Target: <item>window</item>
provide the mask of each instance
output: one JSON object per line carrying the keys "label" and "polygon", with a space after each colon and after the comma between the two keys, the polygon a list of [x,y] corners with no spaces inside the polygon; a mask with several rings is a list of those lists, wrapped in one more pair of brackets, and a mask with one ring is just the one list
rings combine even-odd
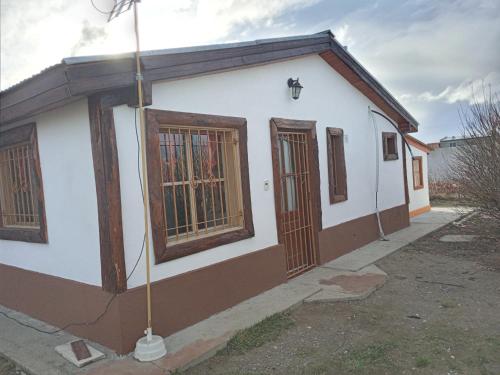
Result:
{"label": "window", "polygon": [[384,159],[385,161],[392,160],[397,160],[398,158],[397,138],[397,134],[396,133],[388,132],[383,132],[382,134],[383,150]]}
{"label": "window", "polygon": [[327,144],[329,176],[329,186],[330,204],[331,204],[347,200],[347,181],[344,150],[344,138],[342,129],[329,127],[327,130]]}
{"label": "window", "polygon": [[423,180],[422,158],[422,157],[418,156],[413,158],[412,161],[413,177],[413,181],[414,189],[421,189],[424,187]]}
{"label": "window", "polygon": [[30,124],[15,128],[1,133],[0,144],[0,239],[34,242],[47,242],[41,172],[39,162],[35,124]]}
{"label": "window", "polygon": [[282,212],[292,212],[298,209],[297,199],[296,182],[297,177],[295,159],[292,155],[295,155],[295,148],[299,148],[293,143],[298,143],[302,141],[293,139],[290,135],[282,134],[278,138],[280,143],[279,164],[284,180],[283,192],[281,195],[281,206]]}
{"label": "window", "polygon": [[157,263],[176,258],[253,236],[246,149],[246,120],[237,118],[183,113],[153,110],[148,110],[148,172],[153,238]]}

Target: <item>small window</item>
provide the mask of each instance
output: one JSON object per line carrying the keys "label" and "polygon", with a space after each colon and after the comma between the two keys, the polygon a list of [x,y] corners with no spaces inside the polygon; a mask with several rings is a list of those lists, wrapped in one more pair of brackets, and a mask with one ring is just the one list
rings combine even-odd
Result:
{"label": "small window", "polygon": [[414,189],[420,189],[424,188],[423,179],[422,158],[423,157],[414,157],[412,161],[413,177]]}
{"label": "small window", "polygon": [[397,160],[398,158],[397,138],[397,134],[396,133],[388,132],[383,132],[382,134],[383,150],[384,160],[386,161],[393,160]]}
{"label": "small window", "polygon": [[253,236],[246,147],[246,119],[155,110],[148,110],[148,173],[152,226],[156,263],[159,263]]}
{"label": "small window", "polygon": [[0,141],[0,239],[34,242],[47,242],[41,174],[39,162],[35,124],[24,125],[1,133]]}
{"label": "small window", "polygon": [[329,186],[330,204],[341,202],[347,200],[347,181],[344,150],[344,138],[342,129],[329,127],[327,130],[327,144],[329,176]]}

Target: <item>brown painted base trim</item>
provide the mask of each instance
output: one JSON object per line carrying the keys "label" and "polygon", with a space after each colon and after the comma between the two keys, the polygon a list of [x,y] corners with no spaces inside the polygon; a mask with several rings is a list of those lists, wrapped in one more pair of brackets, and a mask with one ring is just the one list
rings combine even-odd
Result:
{"label": "brown painted base trim", "polygon": [[[92,321],[103,311],[112,294],[105,292],[99,287],[14,267],[0,264],[0,304],[39,319],[57,327],[63,327],[70,323]],[[115,299],[102,319],[96,325],[85,327],[69,327],[68,331],[78,336],[89,338],[113,349],[121,347],[120,336],[117,332],[120,328],[119,321],[118,301]]]}
{"label": "brown painted base trim", "polygon": [[[271,288],[287,281],[283,245],[277,245],[156,282],[152,284],[153,306],[153,326],[156,334],[167,336]],[[112,295],[98,287],[0,264],[0,304],[60,327],[72,322],[92,321],[102,312]],[[146,288],[141,286],[117,295],[104,316],[97,324],[90,326],[69,327],[68,331],[78,336],[90,339],[123,354],[131,352],[146,326]],[[322,230],[319,234],[320,263],[324,263],[370,242],[378,237],[376,218],[373,214]],[[404,205],[380,212],[385,233],[391,233],[409,225],[408,205]]]}
{"label": "brown painted base trim", "polygon": [[431,210],[431,206],[429,205],[428,205],[416,209],[409,212],[409,217],[411,218],[419,215],[429,211]]}
{"label": "brown painted base trim", "polygon": [[[155,334],[167,336],[286,281],[286,271],[283,245],[278,245],[247,254],[196,270],[152,283],[153,309],[153,325]],[[70,322],[91,321],[103,311],[106,304],[112,295],[103,291],[98,287],[0,264],[0,304],[60,327]],[[98,323],[92,326],[70,327],[68,331],[78,336],[86,338],[102,344],[121,354],[126,354],[133,350],[137,339],[142,336],[146,325],[146,287],[137,287],[118,295],[112,303],[108,312]]]}
{"label": "brown painted base trim", "polygon": [[[375,214],[371,214],[335,226],[323,229],[319,234],[320,263],[323,264],[371,242],[375,240],[379,237],[377,220]],[[409,226],[409,221],[408,206],[405,204],[400,206],[385,210],[380,213],[383,229],[385,234],[389,234]]]}

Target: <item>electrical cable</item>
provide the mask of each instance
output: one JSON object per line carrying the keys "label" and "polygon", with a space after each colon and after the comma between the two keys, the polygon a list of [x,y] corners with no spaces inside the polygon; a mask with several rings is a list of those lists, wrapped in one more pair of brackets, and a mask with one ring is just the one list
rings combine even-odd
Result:
{"label": "electrical cable", "polygon": [[[376,139],[376,180],[375,203],[375,207],[378,224],[379,230],[380,239],[385,241],[389,240],[385,236],[383,230],[378,207],[378,200],[379,178],[379,158],[378,135],[378,129],[375,118],[373,114],[377,114],[387,120],[396,130],[399,133],[407,147],[413,160],[414,156],[413,152],[409,144],[406,139],[404,134],[398,126],[392,120],[382,113],[378,111],[372,109],[368,106],[372,119],[374,126],[375,133]],[[405,152],[405,150],[402,151]]]}
{"label": "electrical cable", "polygon": [[[110,298],[101,314],[100,314],[92,321],[88,322],[84,322],[70,323],[62,327],[52,331],[47,331],[33,326],[23,322],[13,317],[2,311],[0,311],[0,314],[22,326],[29,328],[41,333],[48,334],[52,335],[60,332],[65,330],[70,327],[79,326],[90,326],[96,324],[108,311],[111,304],[115,298],[118,294],[114,293]],[[138,132],[137,127],[137,109],[134,109],[134,120],[135,132],[137,144],[137,170],[140,184],[142,199],[144,203],[144,192],[142,182],[140,166],[140,145]],[[144,233],[141,250],[137,259],[130,273],[126,279],[127,282],[134,273],[139,262],[143,254],[146,236],[146,233]]]}
{"label": "electrical cable", "polygon": [[369,107],[371,112],[377,114],[382,117],[386,119],[397,131],[400,135],[408,148],[409,151],[412,157],[413,160],[414,156],[414,155],[412,150],[404,135],[404,133],[399,128],[392,120],[382,113],[378,111],[374,110]]}
{"label": "electrical cable", "polygon": [[379,154],[378,131],[378,127],[374,116],[373,111],[369,105],[368,107],[370,116],[371,115],[374,127],[375,141],[375,155],[376,171],[375,194],[375,208],[378,226],[380,240],[387,241],[382,225],[378,205],[379,181]]}

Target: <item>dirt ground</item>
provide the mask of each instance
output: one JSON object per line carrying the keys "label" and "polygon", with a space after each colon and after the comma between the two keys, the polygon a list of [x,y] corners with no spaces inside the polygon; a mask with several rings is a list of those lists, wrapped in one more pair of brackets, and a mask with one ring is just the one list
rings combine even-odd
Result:
{"label": "dirt ground", "polygon": [[[328,374],[341,375],[345,374],[394,375],[409,374],[456,375],[500,375],[500,223],[477,214],[459,225],[451,224],[411,244],[376,264],[389,275],[386,285],[363,301],[339,303],[325,303],[305,304],[288,313],[275,316],[255,328],[243,332],[230,342],[228,348],[211,359],[184,373],[191,375],[220,374],[309,374],[313,375]],[[471,242],[442,242],[438,240],[445,234],[470,234],[478,236]]]}
{"label": "dirt ground", "polygon": [[1,355],[0,356],[0,375],[26,375],[26,373],[17,367],[13,362],[6,358]]}

